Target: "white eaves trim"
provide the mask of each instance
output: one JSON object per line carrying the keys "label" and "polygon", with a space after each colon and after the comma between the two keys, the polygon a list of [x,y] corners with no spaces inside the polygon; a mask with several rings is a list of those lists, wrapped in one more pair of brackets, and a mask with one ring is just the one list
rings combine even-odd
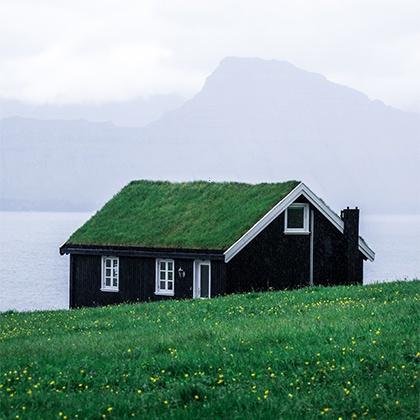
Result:
{"label": "white eaves trim", "polygon": [[[337,214],[326,205],[324,201],[314,194],[304,183],[300,183],[285,197],[268,212],[253,226],[240,238],[230,247],[225,252],[225,262],[228,262],[263,230],[279,215],[300,196],[302,195],[318,210],[342,233],[344,232],[344,222]],[[376,257],[374,252],[360,236],[359,238],[359,251],[363,253],[371,262]]]}

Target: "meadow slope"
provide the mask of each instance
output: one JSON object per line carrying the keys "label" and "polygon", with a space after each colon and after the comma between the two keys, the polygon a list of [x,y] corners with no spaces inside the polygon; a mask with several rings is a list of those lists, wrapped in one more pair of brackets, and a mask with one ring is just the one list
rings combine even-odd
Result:
{"label": "meadow slope", "polygon": [[325,419],[374,418],[418,418],[419,399],[417,370],[420,347],[418,338],[420,281],[376,285],[327,288],[310,288],[294,291],[244,294],[200,301],[175,301],[67,311],[0,314],[0,418],[39,419],[162,417],[169,418],[321,418]]}

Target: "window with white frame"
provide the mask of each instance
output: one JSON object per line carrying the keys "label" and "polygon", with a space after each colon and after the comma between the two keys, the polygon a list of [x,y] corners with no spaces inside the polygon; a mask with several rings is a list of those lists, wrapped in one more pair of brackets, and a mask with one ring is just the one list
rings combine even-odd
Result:
{"label": "window with white frame", "polygon": [[174,295],[174,276],[175,272],[174,261],[170,259],[156,259],[156,294],[169,295]]}
{"label": "window with white frame", "polygon": [[102,279],[101,290],[106,291],[114,291],[114,292],[119,290],[119,261],[118,257],[111,257],[104,256],[102,259]]}
{"label": "window with white frame", "polygon": [[309,233],[309,205],[306,203],[293,203],[286,209],[285,214],[285,228],[284,232],[291,234],[305,234]]}

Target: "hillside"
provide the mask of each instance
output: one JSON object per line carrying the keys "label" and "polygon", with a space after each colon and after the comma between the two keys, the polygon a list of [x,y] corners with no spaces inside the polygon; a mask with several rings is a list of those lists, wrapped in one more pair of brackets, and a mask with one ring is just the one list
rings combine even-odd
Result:
{"label": "hillside", "polygon": [[329,81],[322,75],[302,70],[287,62],[254,58],[227,57],[206,80],[201,91],[181,106],[142,128],[126,128],[84,121],[43,121],[15,118],[0,121],[0,151],[2,184],[0,194],[0,208],[80,208],[95,209],[133,179],[207,180],[257,182],[278,182],[288,179],[301,179],[336,209],[357,205],[366,213],[420,213],[420,198],[412,194],[420,161],[420,115],[401,111],[369,98],[361,92]]}
{"label": "hillside", "polygon": [[361,287],[311,288],[293,291],[238,295],[203,301],[176,301],[68,311],[28,313],[6,313],[0,315],[0,412],[2,418],[157,418],[343,418],[415,418],[418,414],[418,378],[416,370],[420,355],[418,338],[420,282],[414,281]]}

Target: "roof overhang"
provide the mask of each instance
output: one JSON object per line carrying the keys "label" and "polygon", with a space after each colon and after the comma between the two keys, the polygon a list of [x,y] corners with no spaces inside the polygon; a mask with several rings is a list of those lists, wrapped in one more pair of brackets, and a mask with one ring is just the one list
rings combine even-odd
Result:
{"label": "roof overhang", "polygon": [[[263,230],[292,203],[299,197],[302,195],[322,214],[342,233],[344,232],[344,222],[326,203],[312,192],[304,183],[300,183],[285,197],[278,203],[255,224],[240,238],[231,246],[225,251],[225,262],[228,262],[238,253]],[[374,251],[370,248],[362,237],[359,237],[359,250],[368,260],[373,261],[375,257]]]}
{"label": "roof overhang", "polygon": [[106,246],[98,245],[87,245],[67,244],[67,243],[60,247],[60,254],[91,255],[96,255],[121,256],[162,258],[166,257],[192,259],[213,259],[224,260],[224,255],[222,250],[208,250],[186,249],[164,248],[149,248],[130,246],[114,246],[110,245]]}

